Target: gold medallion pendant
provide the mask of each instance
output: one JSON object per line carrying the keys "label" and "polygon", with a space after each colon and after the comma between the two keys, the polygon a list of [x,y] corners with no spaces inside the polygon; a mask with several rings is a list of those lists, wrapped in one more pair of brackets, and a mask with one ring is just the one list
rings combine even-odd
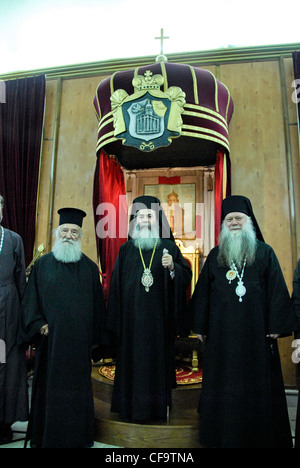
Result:
{"label": "gold medallion pendant", "polygon": [[226,277],[229,282],[230,285],[231,281],[235,279],[236,277],[236,272],[232,269],[231,269],[226,273]]}
{"label": "gold medallion pendant", "polygon": [[153,285],[154,280],[153,279],[152,273],[151,273],[150,269],[145,269],[142,276],[141,281],[141,282],[145,288],[146,292],[149,292],[149,288]]}
{"label": "gold medallion pendant", "polygon": [[147,269],[146,267],[142,253],[142,251],[140,246],[139,244],[139,249],[140,255],[144,269],[143,274],[141,280],[142,285],[145,287],[145,291],[149,293],[149,289],[153,284],[154,280],[152,275],[151,270],[152,263],[156,249],[157,243],[157,239],[156,241],[153,250],[149,266]]}
{"label": "gold medallion pendant", "polygon": [[231,285],[231,281],[235,279],[237,277],[238,278],[238,282],[236,287],[235,290],[236,295],[239,297],[239,302],[242,302],[242,298],[246,293],[246,288],[244,285],[243,279],[246,263],[246,257],[244,260],[242,271],[240,275],[239,273],[236,266],[234,262],[232,262],[232,268],[226,272],[226,278],[229,282]]}
{"label": "gold medallion pendant", "polygon": [[239,280],[238,285],[235,290],[236,295],[239,296],[239,302],[242,302],[242,295],[243,297],[246,293],[246,289],[242,281],[240,281]]}

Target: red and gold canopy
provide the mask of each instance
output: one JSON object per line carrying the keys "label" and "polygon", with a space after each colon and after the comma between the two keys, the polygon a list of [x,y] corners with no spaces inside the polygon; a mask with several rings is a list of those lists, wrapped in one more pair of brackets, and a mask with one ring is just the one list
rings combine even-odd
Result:
{"label": "red and gold canopy", "polygon": [[128,169],[206,165],[215,164],[217,151],[220,149],[229,155],[230,151],[228,128],[233,112],[233,102],[228,89],[210,71],[187,65],[165,62],[160,62],[139,68],[118,72],[100,82],[94,98],[94,105],[99,122],[97,148],[97,155],[102,148],[106,153],[115,155],[122,166]]}

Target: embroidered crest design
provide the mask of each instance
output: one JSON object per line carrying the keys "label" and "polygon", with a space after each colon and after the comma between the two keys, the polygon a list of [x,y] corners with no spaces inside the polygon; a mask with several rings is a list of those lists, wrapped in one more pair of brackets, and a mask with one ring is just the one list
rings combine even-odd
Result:
{"label": "embroidered crest design", "polygon": [[152,75],[152,71],[147,70],[143,76],[139,75],[133,78],[132,83],[136,91],[132,95],[128,95],[126,91],[121,89],[115,91],[111,97],[111,102],[114,120],[114,136],[119,139],[122,139],[123,144],[136,147],[143,151],[151,151],[158,147],[167,146],[171,143],[172,139],[181,135],[182,121],[181,116],[185,102],[185,93],[178,87],[171,87],[165,92],[161,92],[160,87],[164,81],[163,75]]}

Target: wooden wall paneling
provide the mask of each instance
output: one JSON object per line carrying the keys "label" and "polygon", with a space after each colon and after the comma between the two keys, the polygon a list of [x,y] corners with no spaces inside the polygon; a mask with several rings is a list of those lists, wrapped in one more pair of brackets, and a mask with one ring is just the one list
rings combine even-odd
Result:
{"label": "wooden wall paneling", "polygon": [[290,219],[291,252],[292,260],[292,272],[295,268],[297,263],[296,228],[295,207],[295,195],[293,173],[292,150],[292,145],[290,127],[290,115],[286,73],[285,60],[280,56],[279,62],[281,86],[282,106],[282,110],[285,141],[286,160],[287,174],[287,184],[289,205]]}
{"label": "wooden wall paneling", "polygon": [[[84,221],[83,250],[92,260],[97,261],[92,200],[94,171],[96,163],[97,120],[93,105],[93,97],[101,78],[94,77],[92,78],[62,80],[61,102],[59,112],[59,127],[57,131],[57,143],[56,154],[54,154],[53,142],[55,127],[55,107],[57,100],[57,95],[55,91],[55,83],[52,79],[47,84],[46,106],[47,110],[45,121],[45,145],[42,160],[41,185],[38,212],[38,232],[36,246],[42,241],[46,243],[47,235],[57,227],[59,219],[56,211],[63,206],[74,206],[86,210],[87,216]],[[51,212],[47,213],[51,182],[51,164],[53,157],[56,157],[54,180],[53,204]],[[50,251],[53,242],[53,238],[51,234],[49,249]]]}
{"label": "wooden wall paneling", "polygon": [[292,58],[287,58],[282,62],[284,63],[286,87],[286,91],[288,110],[288,118],[290,137],[291,145],[292,167],[293,183],[295,207],[296,233],[296,259],[300,258],[300,188],[299,184],[300,178],[300,162],[299,141],[299,137],[297,115],[297,107],[295,102],[293,102],[292,95],[294,88],[291,83],[294,81],[294,71]]}
{"label": "wooden wall paneling", "polygon": [[89,79],[64,80],[63,84],[61,113],[57,160],[57,168],[54,204],[54,218],[57,225],[58,221],[57,209],[66,206],[73,206],[84,210],[87,214],[83,226],[84,234],[82,242],[84,252],[96,262],[96,251],[93,209],[92,203],[94,174],[96,159],[97,121],[92,103],[98,79]]}
{"label": "wooden wall paneling", "polygon": [[43,142],[40,169],[39,191],[37,205],[37,225],[35,243],[35,249],[37,249],[39,245],[44,244],[45,249],[47,249],[47,243],[49,228],[49,200],[51,188],[51,183],[50,179],[52,155],[54,137],[55,115],[55,107],[57,91],[57,84],[58,80],[52,80],[50,81],[46,81],[46,98],[44,123]]}

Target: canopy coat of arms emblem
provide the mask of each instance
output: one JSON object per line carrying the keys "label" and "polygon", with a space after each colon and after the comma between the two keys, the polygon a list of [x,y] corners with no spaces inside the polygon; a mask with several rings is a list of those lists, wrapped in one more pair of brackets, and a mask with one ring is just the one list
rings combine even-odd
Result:
{"label": "canopy coat of arms emblem", "polygon": [[111,96],[111,104],[114,121],[114,135],[116,139],[121,139],[123,144],[128,146],[132,146],[146,152],[152,151],[159,147],[167,146],[171,144],[173,138],[177,138],[181,135],[182,125],[182,120],[181,115],[184,110],[185,98],[185,94],[179,87],[173,86],[169,88],[164,92],[160,90],[160,86],[163,84],[164,80],[163,76],[158,74],[154,75],[148,70],[143,75],[138,75],[133,78],[132,82],[135,91],[131,96],[123,89],[116,90]]}

